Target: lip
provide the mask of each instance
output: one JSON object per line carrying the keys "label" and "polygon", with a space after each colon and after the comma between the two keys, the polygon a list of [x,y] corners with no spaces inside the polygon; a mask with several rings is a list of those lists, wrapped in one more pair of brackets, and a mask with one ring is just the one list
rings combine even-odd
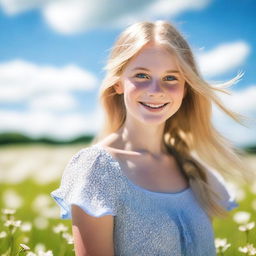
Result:
{"label": "lip", "polygon": [[159,103],[151,102],[144,102],[140,101],[139,103],[151,104],[156,105],[160,105],[170,103],[168,102]]}
{"label": "lip", "polygon": [[[153,112],[160,112],[164,110],[169,104],[169,102],[167,103],[158,103],[160,104],[164,104],[164,106],[159,108],[152,108],[147,106],[143,104],[141,104],[145,102],[139,102],[142,107],[148,111]],[[155,103],[145,103],[147,104],[157,104]]]}

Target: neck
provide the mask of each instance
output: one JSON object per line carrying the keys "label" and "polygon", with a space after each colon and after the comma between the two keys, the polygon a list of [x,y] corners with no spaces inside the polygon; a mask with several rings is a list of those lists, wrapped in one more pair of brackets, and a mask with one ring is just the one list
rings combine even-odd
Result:
{"label": "neck", "polygon": [[149,153],[155,155],[160,155],[165,152],[165,146],[164,148],[163,138],[164,124],[158,125],[152,125],[148,126],[144,124],[139,124],[132,122],[126,120],[125,124],[117,132],[119,139],[119,143],[124,150],[142,152]]}

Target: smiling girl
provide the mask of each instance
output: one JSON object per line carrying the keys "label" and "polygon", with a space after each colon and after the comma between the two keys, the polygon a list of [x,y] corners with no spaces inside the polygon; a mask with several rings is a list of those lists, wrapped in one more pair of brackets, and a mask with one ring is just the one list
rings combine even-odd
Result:
{"label": "smiling girl", "polygon": [[[215,91],[225,92],[225,90],[210,85],[199,74],[190,47],[178,31],[169,22],[158,21],[135,23],[122,32],[112,50],[106,68],[107,73],[100,90],[100,97],[105,115],[105,121],[101,131],[90,146],[82,149],[74,155],[65,168],[60,187],[50,194],[61,207],[61,219],[72,219],[72,224],[76,255],[105,256],[117,255],[128,256],[142,255],[175,256],[216,256],[212,223],[213,217],[226,217],[228,212],[238,205],[227,189],[222,175],[235,175],[240,178],[247,178],[241,174],[246,172],[246,168],[239,155],[237,149],[214,128],[211,122],[212,103],[216,104],[227,114],[238,122],[239,116],[226,108],[216,95]],[[238,81],[239,75],[228,84]]]}

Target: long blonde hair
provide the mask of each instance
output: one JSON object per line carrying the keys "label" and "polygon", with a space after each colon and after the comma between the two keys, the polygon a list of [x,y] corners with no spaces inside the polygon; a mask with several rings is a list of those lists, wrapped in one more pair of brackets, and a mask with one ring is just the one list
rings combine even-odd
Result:
{"label": "long blonde hair", "polygon": [[187,91],[179,110],[170,118],[166,122],[163,137],[164,143],[170,154],[175,152],[175,156],[185,172],[194,194],[209,216],[226,217],[228,212],[218,201],[220,198],[218,193],[212,188],[208,182],[206,174],[206,168],[211,167],[225,176],[236,176],[247,183],[250,179],[246,174],[248,170],[242,158],[244,152],[234,147],[231,142],[219,133],[213,126],[211,122],[212,112],[212,103],[214,103],[229,116],[237,122],[242,123],[242,116],[226,108],[214,91],[231,94],[223,88],[230,86],[238,81],[243,76],[239,73],[235,78],[226,83],[216,86],[212,86],[203,79],[198,70],[191,50],[187,42],[182,36],[170,23],[163,21],[157,21],[155,22],[139,22],[132,25],[122,32],[115,44],[110,54],[108,62],[105,68],[106,72],[106,76],[102,83],[99,96],[101,104],[105,113],[105,118],[102,129],[94,139],[92,143],[93,144],[121,128],[125,121],[126,113],[123,96],[116,93],[114,86],[119,80],[120,76],[130,59],[134,57],[148,42],[156,42],[164,47],[172,53],[177,61],[179,69],[185,79],[185,84]]}

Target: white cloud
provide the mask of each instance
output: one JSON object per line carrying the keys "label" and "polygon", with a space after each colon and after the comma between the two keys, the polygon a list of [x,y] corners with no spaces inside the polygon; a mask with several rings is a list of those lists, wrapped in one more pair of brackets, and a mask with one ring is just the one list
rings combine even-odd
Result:
{"label": "white cloud", "polygon": [[206,7],[213,0],[200,0],[196,1],[192,0],[174,0],[170,1],[162,0],[158,0],[156,1],[147,1],[147,2],[143,9],[136,6],[136,4],[132,6],[132,12],[128,12],[124,13],[120,17],[114,16],[114,21],[111,25],[116,27],[119,26],[119,27],[126,26],[133,23],[138,21],[149,20],[164,19],[173,18],[179,15],[184,12],[191,10],[200,10]]}
{"label": "white cloud", "polygon": [[231,95],[221,94],[219,95],[224,104],[231,110],[236,112],[245,116],[246,118],[245,124],[247,127],[241,125],[226,115],[215,106],[214,105],[213,112],[213,118],[215,127],[220,131],[233,142],[239,146],[250,145],[255,145],[256,141],[256,132],[255,134],[256,126],[256,85],[250,86],[244,89],[234,91],[230,90],[232,93]]}
{"label": "white cloud", "polygon": [[101,109],[97,108],[94,112],[81,114],[73,113],[62,115],[58,115],[47,111],[31,110],[27,112],[21,112],[8,110],[4,110],[0,111],[0,132],[19,132],[30,136],[36,138],[43,136],[50,137],[57,139],[71,139],[77,136],[88,134],[92,134],[96,133],[99,129],[102,123],[102,113]]}
{"label": "white cloud", "polygon": [[[95,10],[93,10],[96,5],[90,4],[86,1],[53,1],[44,8],[42,13],[47,23],[55,30],[61,33],[66,34],[74,33],[83,30],[84,24],[88,24],[85,26],[93,26],[94,18],[91,22],[91,14],[95,14]],[[103,3],[104,6],[104,2],[99,6],[100,9]],[[87,9],[86,7],[87,4]]]}
{"label": "white cloud", "polygon": [[235,42],[222,44],[207,52],[201,53],[196,56],[199,63],[200,72],[207,77],[210,77],[223,74],[240,66],[243,65],[250,52],[250,47],[248,43],[244,41],[239,41]]}
{"label": "white cloud", "polygon": [[[232,95],[222,95],[221,97],[223,101],[227,101],[228,106],[235,111],[237,111],[245,113],[255,113],[256,115],[256,85],[252,86],[250,86],[244,89],[236,90],[237,91],[232,91]],[[230,99],[227,98],[230,97]]]}
{"label": "white cloud", "polygon": [[3,9],[5,13],[9,15],[13,15],[26,11],[36,8],[42,7],[50,1],[51,0],[0,0],[0,5]]}
{"label": "white cloud", "polygon": [[141,17],[145,16],[149,18],[150,14],[146,12],[147,8],[155,1],[149,0],[143,0],[139,1],[133,0],[127,1],[107,0],[109,1],[95,0],[68,0],[64,1],[53,1],[42,9],[42,13],[45,20],[53,29],[62,34],[70,34],[82,32],[94,28],[118,27],[123,26],[130,20],[137,20],[139,16]]}
{"label": "white cloud", "polygon": [[0,4],[5,12],[10,15],[25,11],[31,9],[41,7],[43,18],[44,16],[46,22],[55,30],[60,33],[69,34],[81,32],[96,27],[105,27],[122,26],[135,21],[145,19],[173,17],[188,10],[199,10],[206,7],[212,0],[200,0],[196,1],[192,0],[174,0],[170,1],[162,0],[132,0],[128,1],[112,0],[105,1],[99,0],[53,0],[49,1],[39,0],[0,0]]}
{"label": "white cloud", "polygon": [[52,66],[42,66],[29,62],[21,60],[15,60],[10,62],[0,63],[0,88],[1,92],[0,97],[0,102],[15,102],[27,100],[40,94],[40,96],[50,94],[60,94],[57,101],[65,102],[71,104],[71,96],[67,96],[67,93],[76,90],[80,90],[84,91],[93,89],[95,86],[97,81],[93,74],[74,65],[70,65],[59,68]]}
{"label": "white cloud", "polygon": [[199,10],[204,8],[212,1],[208,0],[196,0],[198,1],[190,0],[181,0],[183,1],[177,0],[168,1],[164,0],[157,0],[159,1],[154,1],[152,5],[147,10],[152,16],[157,15],[162,15],[173,16],[171,17],[176,16],[188,10]]}
{"label": "white cloud", "polygon": [[88,133],[95,133],[99,126],[101,114],[98,110],[94,113],[90,113],[80,114],[76,113],[79,107],[79,100],[72,95],[72,91],[84,91],[93,89],[95,87],[97,80],[92,74],[74,65],[69,65],[61,68],[57,68],[52,66],[41,66],[21,60],[18,60],[0,64],[0,103],[22,103],[27,110],[26,111],[4,110],[0,111],[0,131],[3,132],[9,131],[18,132],[34,137],[47,136],[62,139],[66,139],[81,135]]}
{"label": "white cloud", "polygon": [[61,111],[66,111],[72,109],[73,109],[78,106],[78,102],[72,96],[67,93],[48,93],[50,94],[39,96],[34,98],[28,103],[28,107],[35,110],[47,110],[56,112]]}

